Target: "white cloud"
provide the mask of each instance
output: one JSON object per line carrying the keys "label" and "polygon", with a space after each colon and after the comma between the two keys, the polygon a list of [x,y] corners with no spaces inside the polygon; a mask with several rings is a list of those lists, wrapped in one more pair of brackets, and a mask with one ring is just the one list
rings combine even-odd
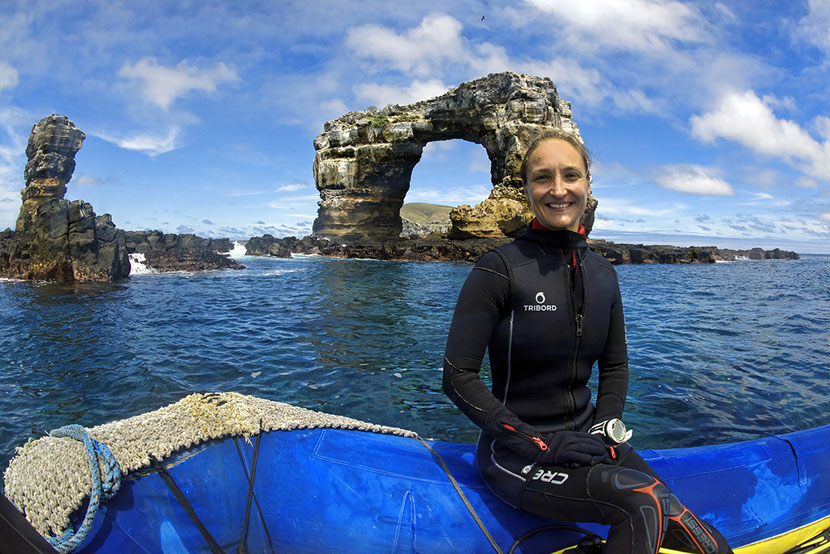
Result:
{"label": "white cloud", "polygon": [[295,183],[296,184],[289,184],[280,186],[275,189],[276,192],[287,192],[300,190],[307,187],[307,185]]}
{"label": "white cloud", "polygon": [[655,181],[662,187],[667,189],[690,194],[729,196],[734,195],[734,190],[727,182],[717,177],[711,176],[703,166],[690,165],[675,165],[665,166],[656,170]]}
{"label": "white cloud", "polygon": [[765,95],[761,98],[763,103],[773,109],[781,109],[791,111],[795,111],[797,108],[796,100],[792,97],[785,97],[781,98],[771,95]]}
{"label": "white cloud", "polygon": [[461,204],[474,205],[480,203],[488,197],[492,189],[490,185],[476,185],[467,187],[455,187],[441,190],[420,188],[411,189],[406,193],[405,202],[416,202],[420,201],[440,204],[445,205],[463,205]]}
{"label": "white cloud", "polygon": [[0,111],[0,152],[0,231],[6,227],[14,228],[16,219],[22,202],[20,193],[24,185],[23,172],[26,162],[25,152],[27,141],[27,133],[31,124],[32,116],[21,109],[13,107],[2,107]]}
{"label": "white cloud", "polygon": [[697,11],[690,5],[675,1],[629,0],[622,2],[618,0],[582,0],[578,2],[563,2],[559,0],[526,0],[540,11],[550,14],[567,24],[563,29],[571,35],[571,41],[577,41],[586,47],[600,44],[614,49],[636,51],[648,54],[657,54],[672,47],[672,41],[695,43],[703,42],[706,38],[703,19]]}
{"label": "white cloud", "polygon": [[588,106],[595,107],[606,101],[613,103],[621,112],[632,113],[660,113],[666,111],[663,102],[650,97],[640,89],[620,89],[595,67],[588,66],[575,58],[559,57],[548,62],[532,61],[516,65],[519,72],[549,77],[556,86],[560,94],[578,108]]}
{"label": "white cloud", "polygon": [[18,73],[15,68],[6,62],[0,62],[0,91],[13,88],[18,84]]}
{"label": "white cloud", "polygon": [[431,141],[424,146],[423,155],[434,152],[435,153],[445,153],[457,150],[459,144],[459,140],[444,140],[440,141]]}
{"label": "white cloud", "polygon": [[820,144],[795,122],[777,118],[770,107],[751,90],[749,91],[728,93],[722,97],[715,108],[706,114],[693,116],[690,120],[693,135],[706,142],[712,142],[719,138],[735,141],[754,150],[759,153],[778,157],[788,162],[799,160],[806,163],[801,169],[817,177],[830,178],[830,149],[828,143]]}
{"label": "white cloud", "polygon": [[795,180],[795,185],[802,188],[813,189],[818,188],[819,184],[816,180],[805,177],[802,177]]}
{"label": "white cloud", "polygon": [[297,196],[282,198],[268,203],[267,206],[271,208],[284,210],[287,209],[297,209],[298,207],[302,209],[305,206],[298,206],[298,204],[309,204],[320,200],[320,194],[310,194],[308,195]]}
{"label": "white cloud", "polygon": [[88,173],[80,173],[73,175],[72,180],[73,184],[84,186],[96,186],[102,183],[101,179],[95,176]]}
{"label": "white cloud", "polygon": [[686,210],[688,206],[678,203],[661,203],[658,207],[645,205],[643,202],[637,202],[625,199],[606,197],[598,198],[599,202],[597,210],[597,214],[624,216],[650,216],[653,218],[664,218],[676,215],[677,212]]}
{"label": "white cloud", "polygon": [[830,25],[830,3],[826,0],[809,0],[809,12],[800,22],[797,30],[794,35],[796,38],[805,39],[823,50],[830,55]]}
{"label": "white cloud", "polygon": [[421,81],[416,79],[412,81],[408,87],[400,87],[389,85],[383,85],[375,83],[367,83],[356,85],[354,91],[357,97],[371,105],[381,107],[393,104],[408,104],[433,98],[446,93],[449,87],[436,78],[428,81]]}
{"label": "white cloud", "polygon": [[821,115],[816,117],[815,117],[812,123],[818,134],[825,140],[830,139],[830,117]]}
{"label": "white cloud", "polygon": [[344,114],[349,111],[348,107],[341,99],[333,99],[320,102],[319,106],[322,116],[327,119],[334,119]]}
{"label": "white cloud", "polygon": [[118,72],[119,76],[139,82],[145,100],[155,104],[163,110],[167,111],[171,104],[178,98],[184,97],[194,91],[209,93],[214,92],[219,84],[238,80],[235,70],[223,63],[217,63],[215,67],[208,69],[201,69],[192,66],[186,61],[182,61],[174,67],[159,65],[155,58],[147,57],[140,60],[134,64],[125,63]]}
{"label": "white cloud", "polygon": [[127,150],[134,150],[142,152],[152,157],[174,150],[177,146],[177,140],[180,130],[176,127],[170,127],[165,135],[140,134],[124,137],[118,137],[107,133],[93,132],[89,133]]}
{"label": "white cloud", "polygon": [[736,205],[743,206],[753,206],[778,207],[783,207],[790,206],[793,202],[785,200],[779,200],[767,193],[761,192],[756,193],[751,193],[751,199],[744,202],[735,203]]}
{"label": "white cloud", "polygon": [[818,216],[820,220],[824,221],[825,222],[830,223],[830,212],[824,212]]}
{"label": "white cloud", "polygon": [[462,24],[450,15],[435,14],[424,17],[419,26],[400,34],[387,28],[373,24],[364,25],[350,29],[347,34],[346,45],[359,56],[385,62],[395,69],[408,73],[412,72],[419,75],[427,75],[433,73],[436,65],[446,59],[458,58],[464,50],[461,37]]}

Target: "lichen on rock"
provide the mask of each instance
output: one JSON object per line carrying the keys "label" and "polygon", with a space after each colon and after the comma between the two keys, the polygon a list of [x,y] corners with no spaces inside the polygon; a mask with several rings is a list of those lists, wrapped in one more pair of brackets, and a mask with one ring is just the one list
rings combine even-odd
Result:
{"label": "lichen on rock", "polygon": [[[315,139],[314,179],[321,198],[313,230],[315,235],[349,241],[362,239],[395,240],[402,231],[400,210],[409,187],[412,170],[420,160],[426,143],[459,138],[482,145],[491,161],[491,192],[488,198],[474,207],[460,206],[451,213],[450,238],[494,238],[512,236],[524,229],[532,217],[524,195],[520,170],[521,160],[531,140],[545,129],[561,129],[580,135],[572,119],[570,104],[560,98],[551,79],[513,73],[499,73],[464,83],[438,97],[408,105],[392,105],[379,110],[351,112],[325,124],[324,132]],[[584,222],[589,231],[596,200],[590,206]]]}

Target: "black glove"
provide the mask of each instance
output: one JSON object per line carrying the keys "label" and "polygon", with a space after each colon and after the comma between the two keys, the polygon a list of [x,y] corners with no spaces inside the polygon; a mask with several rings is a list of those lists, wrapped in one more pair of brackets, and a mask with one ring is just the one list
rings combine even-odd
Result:
{"label": "black glove", "polygon": [[569,431],[559,431],[545,436],[545,442],[547,449],[539,451],[535,457],[535,462],[565,465],[575,467],[610,462],[609,452],[601,437],[583,432]]}

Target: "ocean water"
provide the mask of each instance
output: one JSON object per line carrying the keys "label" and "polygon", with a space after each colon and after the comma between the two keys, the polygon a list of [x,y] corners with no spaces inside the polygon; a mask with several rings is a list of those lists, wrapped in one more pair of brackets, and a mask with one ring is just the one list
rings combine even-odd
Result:
{"label": "ocean water", "polygon": [[[441,365],[446,335],[457,294],[472,266],[460,263],[393,262],[307,257],[284,259],[242,257],[246,270],[171,274],[139,273],[123,284],[66,286],[0,281],[0,414],[0,467],[5,468],[16,446],[70,422],[90,426],[156,409],[192,392],[235,391],[417,431],[421,436],[473,443],[478,431],[441,393]],[[830,256],[805,256],[801,261],[748,261],[707,265],[618,266],[626,313],[631,373],[626,421],[636,433],[632,442],[636,448],[680,447],[748,439],[830,424]]]}

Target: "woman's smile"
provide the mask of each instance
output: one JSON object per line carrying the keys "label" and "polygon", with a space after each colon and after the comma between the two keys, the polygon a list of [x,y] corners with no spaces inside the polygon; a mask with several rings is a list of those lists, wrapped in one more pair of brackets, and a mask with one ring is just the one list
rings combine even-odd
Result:
{"label": "woman's smile", "polygon": [[560,139],[551,139],[543,142],[533,151],[528,163],[526,190],[531,208],[539,223],[550,229],[564,229],[578,231],[581,216],[585,209],[590,191],[587,168],[579,152],[567,141]]}

